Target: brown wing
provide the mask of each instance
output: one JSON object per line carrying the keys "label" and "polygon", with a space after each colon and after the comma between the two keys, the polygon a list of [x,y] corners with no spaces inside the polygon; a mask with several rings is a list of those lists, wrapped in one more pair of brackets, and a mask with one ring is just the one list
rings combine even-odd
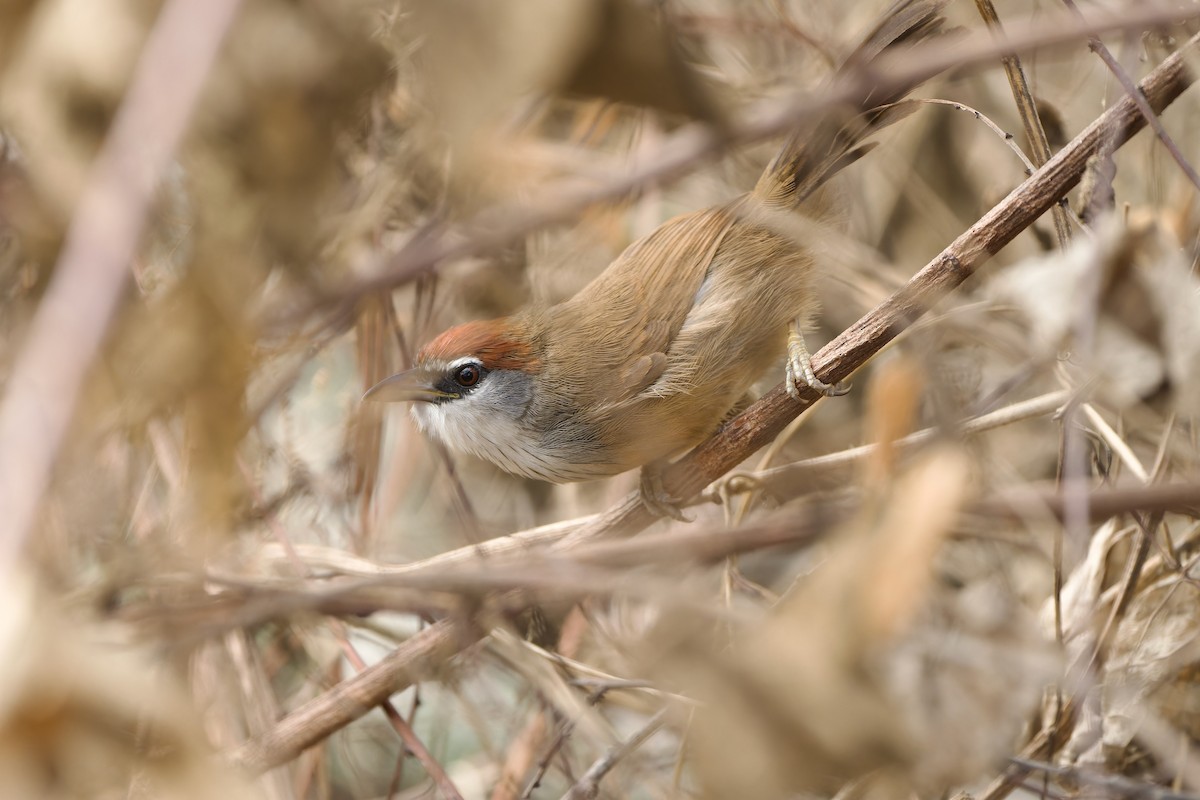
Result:
{"label": "brown wing", "polygon": [[550,310],[557,318],[555,341],[547,342],[547,349],[565,348],[560,358],[551,357],[551,363],[576,365],[563,370],[562,380],[574,383],[576,390],[613,403],[627,399],[653,383],[668,367],[670,344],[682,326],[703,283],[720,242],[734,221],[725,209],[715,208],[674,217],[645,237],[631,244],[606,270],[570,300]]}

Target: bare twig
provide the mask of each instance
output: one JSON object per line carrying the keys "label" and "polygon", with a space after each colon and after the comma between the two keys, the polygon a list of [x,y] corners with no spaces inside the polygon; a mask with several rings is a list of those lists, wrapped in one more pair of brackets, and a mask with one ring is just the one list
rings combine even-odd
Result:
{"label": "bare twig", "polygon": [[612,747],[588,769],[581,779],[564,794],[562,800],[591,800],[599,795],[599,783],[618,763],[635,751],[662,727],[666,718],[666,709],[654,715],[648,722],[628,739]]}
{"label": "bare twig", "polygon": [[[1086,493],[1088,520],[1094,522],[1120,514],[1138,511],[1177,511],[1196,515],[1200,514],[1200,483],[1172,483],[1102,490]],[[1030,510],[1038,509],[1061,520],[1067,515],[1071,502],[1075,499],[1068,487],[1059,488],[1049,487],[1043,489],[1023,487],[980,502],[973,508],[977,513],[1023,518]]]}
{"label": "bare twig", "polygon": [[[410,725],[389,700],[385,700],[380,706],[390,723],[401,739],[403,744],[417,759],[446,800],[463,800],[462,795],[441,765],[424,744]],[[347,637],[343,626],[339,622],[334,625],[335,634],[347,658],[360,674],[367,666]]]}
{"label": "bare twig", "polygon": [[978,110],[961,102],[942,99],[921,99],[917,102],[924,104],[943,105],[972,115],[977,120],[981,122],[1000,138],[1010,150],[1014,153],[1024,166],[1026,176],[1031,175],[1038,166],[1045,163],[1044,159],[1039,163],[1032,162],[1016,143],[1013,136],[1002,129],[998,124]]}
{"label": "bare twig", "polygon": [[1055,743],[1062,740],[1065,732],[1071,728],[1078,713],[1078,706],[1073,703],[1066,703],[1061,707],[1055,721],[1047,728],[1042,730],[1023,748],[1019,757],[1010,758],[1007,768],[989,784],[979,795],[979,800],[1004,800],[1012,791],[1021,786],[1025,778],[1035,768],[1027,765],[1034,761],[1047,761],[1052,757],[1055,750]]}
{"label": "bare twig", "polygon": [[239,7],[241,0],[213,0],[207,3],[172,0],[165,5],[148,39],[130,85],[88,179],[51,280],[11,374],[0,415],[0,574],[7,573],[31,531],[87,372],[100,347],[121,294],[158,180],[170,163],[222,41]]}
{"label": "bare twig", "polygon": [[[232,757],[246,768],[259,772],[294,758],[298,753],[372,709],[394,692],[400,691],[416,680],[418,672],[427,671],[484,635],[482,631],[461,627],[452,620],[443,620],[418,634],[380,661],[292,712],[267,733],[240,746]],[[680,553],[681,540],[708,540],[713,548],[707,553],[715,560],[735,550],[803,540],[828,527],[822,519],[792,517],[792,525],[757,525],[735,531],[716,530],[697,533],[674,533],[623,542],[593,543],[571,554],[575,561],[618,568]],[[1180,505],[1200,506],[1200,484],[1167,484],[1093,492],[1088,505],[1095,517],[1137,510],[1170,509]],[[1062,518],[1064,495],[1052,487],[1044,491],[1020,490],[974,504],[967,512],[1026,518],[1031,508],[1040,508]],[[429,578],[428,586],[438,581],[447,591],[513,587],[542,574],[561,571],[564,561],[554,571],[536,565],[518,574],[495,568],[484,571],[449,571]],[[573,584],[580,594],[596,593],[613,584],[610,578],[595,586],[579,585],[583,582],[560,579],[564,589]],[[416,582],[417,575],[409,575],[406,582]],[[490,579],[491,587],[480,587]]]}
{"label": "bare twig", "polygon": [[[503,765],[500,778],[493,789],[490,800],[515,800],[526,797],[532,792],[532,788],[523,789],[524,778],[534,766],[536,753],[540,751],[556,716],[550,708],[539,708],[530,718],[521,733],[510,746]],[[562,626],[556,650],[566,659],[573,658],[583,644],[588,627],[588,619],[578,606],[570,611]],[[537,761],[537,773],[529,783],[530,788],[538,784],[549,762],[549,757],[544,757]],[[556,740],[560,742],[566,737],[567,727],[562,727]]]}
{"label": "bare twig", "polygon": [[258,772],[288,761],[337,730],[375,708],[390,695],[409,686],[424,674],[431,674],[436,667],[471,643],[470,636],[448,620],[430,626],[382,659],[286,716],[265,734],[245,742],[231,753],[231,759],[249,771]]}
{"label": "bare twig", "polygon": [[[462,795],[440,764],[416,734],[409,722],[402,716],[389,699],[384,698],[379,705],[406,749],[415,756],[446,800],[463,800]],[[368,667],[349,638],[344,624],[339,620],[329,620],[329,626],[345,657],[359,674]],[[309,577],[309,570],[297,552],[286,531],[273,515],[270,519],[271,529],[287,555],[289,561],[299,576]],[[255,501],[261,503],[261,494],[253,482],[247,481]],[[243,471],[249,479],[249,471],[243,466]],[[404,756],[403,749],[399,760],[402,765]]]}
{"label": "bare twig", "polygon": [[[578,563],[619,568],[641,564],[684,559],[708,561],[739,552],[747,552],[800,541],[812,535],[819,526],[817,522],[807,522],[808,516],[793,508],[763,517],[752,524],[734,531],[722,527],[675,529],[630,540],[598,541],[570,553],[570,558]],[[547,550],[528,548],[526,535],[540,528],[491,541],[510,541],[510,546],[493,550],[488,556],[482,556],[472,547],[459,548],[437,557],[404,564],[381,564],[331,548],[312,545],[296,545],[296,553],[310,568],[345,576],[395,578],[393,585],[404,585],[404,578],[429,575],[436,580],[455,573],[458,568],[493,569],[515,565],[526,566],[543,561]],[[267,549],[262,555],[271,559],[275,555]],[[576,528],[591,518],[574,521]]]}
{"label": "bare twig", "polygon": [[[731,473],[722,483],[735,484],[731,487],[709,488],[701,497],[714,501],[726,494],[738,491],[736,483],[740,478],[757,487],[765,488],[779,494],[781,489],[797,481],[814,477],[844,476],[844,470],[873,455],[878,450],[879,444],[866,444],[841,451],[749,473]],[[1069,400],[1070,392],[1056,391],[1014,404],[965,421],[956,428],[956,432],[965,436],[973,435],[1025,420],[1053,413]],[[938,430],[930,428],[915,432],[891,444],[899,451],[932,441],[939,434]]]}

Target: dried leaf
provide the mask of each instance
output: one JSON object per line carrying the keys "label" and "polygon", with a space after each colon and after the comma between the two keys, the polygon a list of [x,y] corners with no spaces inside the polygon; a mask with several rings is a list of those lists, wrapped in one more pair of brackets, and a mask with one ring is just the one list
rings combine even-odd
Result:
{"label": "dried leaf", "polygon": [[1200,287],[1178,242],[1156,220],[1125,224],[1110,218],[1095,238],[1082,238],[1064,253],[1028,260],[995,277],[990,285],[994,297],[1016,305],[1028,320],[1045,358],[1058,349],[1079,347],[1073,338],[1082,316],[1087,314],[1088,288],[1099,281],[1092,352],[1078,355],[1072,360],[1083,363],[1113,390],[1113,399],[1125,405],[1152,394],[1168,380],[1179,408],[1193,408],[1200,399]]}

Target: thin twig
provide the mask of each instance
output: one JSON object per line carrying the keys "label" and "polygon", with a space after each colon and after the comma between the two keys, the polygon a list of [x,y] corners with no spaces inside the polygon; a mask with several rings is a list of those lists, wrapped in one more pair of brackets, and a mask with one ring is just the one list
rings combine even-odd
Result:
{"label": "thin twig", "polygon": [[[765,516],[735,531],[722,527],[705,528],[698,526],[653,533],[630,540],[597,541],[569,553],[571,561],[597,566],[621,568],[664,561],[669,562],[690,559],[704,562],[743,552],[748,552],[801,541],[813,534],[818,524],[806,522],[807,517],[794,508]],[[405,579],[423,578],[418,585],[431,588],[449,576],[467,574],[463,569],[486,570],[519,567],[524,572],[537,571],[526,568],[536,564],[538,569],[562,567],[561,563],[546,563],[546,548],[532,549],[524,546],[523,532],[500,539],[516,541],[517,545],[495,550],[490,557],[480,557],[472,547],[459,548],[444,555],[454,558],[432,558],[404,564],[382,564],[335,549],[316,545],[296,545],[296,553],[312,569],[340,576],[396,579],[388,585],[406,585]],[[211,581],[236,584],[235,578],[209,572]],[[265,560],[277,559],[280,555],[267,545],[259,556]]]}
{"label": "thin twig", "polygon": [[563,795],[562,800],[593,800],[599,793],[599,783],[618,763],[634,752],[664,725],[667,713],[665,709],[656,714],[627,740],[612,747],[586,771],[582,778]]}
{"label": "thin twig", "polygon": [[[430,626],[380,661],[291,712],[271,730],[234,750],[233,759],[249,770],[262,771],[294,758],[298,753],[371,710],[390,695],[409,686],[418,676],[481,638],[485,632],[459,625],[449,618]],[[593,543],[571,555],[590,566],[627,567],[632,564],[648,562],[646,556],[668,558],[675,536],[712,540],[714,559],[726,556],[734,546],[802,541],[828,528],[827,519],[792,516],[792,523],[730,531],[718,529],[697,534],[667,534],[628,541]],[[592,586],[563,575],[566,560],[551,565],[526,563],[520,574],[494,567],[475,571],[450,571],[425,579],[422,584],[465,593],[524,586],[549,572],[559,574],[555,589],[564,592],[573,589],[582,595],[608,592],[614,587],[610,575]],[[1091,494],[1088,505],[1093,515],[1100,516],[1139,510],[1168,510],[1180,505],[1200,507],[1200,482],[1101,490]],[[1032,508],[1041,508],[1062,519],[1065,496],[1051,487],[1045,490],[1022,489],[976,503],[967,509],[968,514],[992,514],[1019,519],[1026,518]],[[409,575],[404,582],[416,582],[417,575]],[[398,577],[388,579],[400,584]]]}
{"label": "thin twig", "polygon": [[[840,475],[836,470],[852,466],[873,455],[878,450],[879,444],[866,444],[841,451],[753,472],[735,472],[722,479],[721,485],[708,489],[701,495],[703,499],[714,502],[722,501],[727,493],[738,491],[736,484],[741,479],[752,485],[773,490],[778,495],[780,488],[806,477]],[[1064,390],[1049,393],[967,420],[955,428],[958,434],[968,436],[978,434],[1021,421],[1054,413],[1069,399],[1070,393]],[[930,427],[911,434],[891,444],[898,450],[908,449],[934,440],[942,431]]]}
{"label": "thin twig", "polygon": [[232,760],[249,771],[260,772],[291,760],[335,731],[379,706],[382,700],[412,684],[424,674],[431,674],[436,667],[472,643],[470,637],[451,621],[447,620],[428,627],[379,661],[338,684],[324,694],[295,710],[281,720],[269,731],[242,744],[230,754]]}
{"label": "thin twig", "polygon": [[[383,700],[380,707],[405,746],[425,769],[430,778],[446,800],[463,800],[462,795],[452,780],[441,765],[416,734],[412,727],[389,700]],[[344,626],[338,621],[331,626],[346,658],[360,675],[367,665],[347,637]]]}
{"label": "thin twig", "polygon": [[1163,787],[1130,779],[1119,775],[1107,774],[1070,766],[1061,766],[1035,760],[1014,757],[1009,760],[1026,771],[1038,771],[1057,777],[1064,778],[1073,783],[1082,784],[1100,789],[1106,794],[1131,800],[1200,800],[1200,795],[1172,791]]}
{"label": "thin twig", "polygon": [[942,105],[973,115],[975,119],[981,122],[1000,138],[1005,144],[1017,157],[1025,167],[1025,175],[1030,176],[1040,164],[1032,162],[1016,143],[1012,134],[1005,131],[996,123],[977,109],[958,101],[934,98],[916,100],[920,103]]}
{"label": "thin twig", "polygon": [[1010,758],[1006,769],[989,784],[978,796],[978,800],[1003,800],[1014,790],[1022,786],[1025,778],[1035,767],[1027,765],[1035,761],[1045,761],[1051,758],[1055,749],[1055,743],[1062,740],[1064,732],[1073,726],[1078,712],[1078,705],[1069,703],[1062,706],[1049,728],[1041,730],[1022,750],[1019,757]]}
{"label": "thin twig", "polygon": [[[415,756],[446,800],[463,800],[462,795],[440,764],[416,734],[409,722],[405,720],[388,698],[381,700],[380,706],[405,748]],[[349,638],[345,625],[340,620],[330,619],[328,624],[346,659],[358,673],[362,673],[368,666]],[[309,577],[309,570],[299,555],[286,531],[275,516],[271,516],[269,520],[272,531],[287,555],[289,562],[299,576]],[[251,480],[246,481],[256,502],[261,503],[261,494]],[[249,470],[239,462],[245,476],[249,479]],[[404,755],[403,750],[399,758],[402,765]]]}
{"label": "thin twig", "polygon": [[[541,749],[554,720],[560,717],[551,708],[543,707],[536,710],[520,734],[510,745],[501,770],[501,774],[492,791],[491,800],[515,800],[528,796],[540,781],[556,748],[551,747],[551,754],[537,760],[534,768],[534,754]],[[566,660],[574,657],[583,644],[589,625],[587,618],[577,605],[568,614],[562,625],[556,649]],[[564,724],[560,729],[556,738],[560,745],[567,735],[568,725]],[[534,777],[523,787],[524,780],[531,768],[535,769]],[[534,645],[524,640],[521,645],[529,648]],[[537,648],[539,655],[546,654],[542,649]]]}
{"label": "thin twig", "polygon": [[[1086,494],[1088,516],[1085,522],[1101,521],[1119,514],[1140,511],[1180,512],[1195,515],[1200,514],[1200,483],[1170,483],[1135,487],[1097,490]],[[1068,487],[1020,487],[979,502],[972,509],[978,514],[1025,518],[1031,510],[1038,510],[1062,521],[1070,513],[1069,508],[1077,499]]]}

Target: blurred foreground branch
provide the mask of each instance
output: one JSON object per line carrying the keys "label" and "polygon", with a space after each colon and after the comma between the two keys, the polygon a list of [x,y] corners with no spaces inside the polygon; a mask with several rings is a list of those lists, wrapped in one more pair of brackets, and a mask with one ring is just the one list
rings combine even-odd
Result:
{"label": "blurred foreground branch", "polygon": [[120,299],[154,193],[175,152],[226,33],[240,5],[240,0],[217,0],[203,4],[176,0],[166,3],[150,35],[131,84],[95,164],[70,227],[50,285],[39,307],[8,383],[0,418],[0,572],[5,575],[32,529],[86,375],[100,347]]}
{"label": "blurred foreground branch", "polygon": [[[1093,122],[1066,147],[951,244],[899,290],[822,349],[812,360],[818,376],[831,384],[846,379],[939,300],[973,274],[986,261],[1064,197],[1079,182],[1089,158],[1103,146],[1119,147],[1147,123],[1128,95]],[[260,771],[281,764],[367,712],[392,694],[407,687],[424,672],[482,637],[485,633],[448,618],[421,632],[373,666],[293,711],[268,732],[241,745],[230,756],[246,769]],[[680,499],[690,498],[767,443],[818,398],[809,390],[805,402],[797,404],[779,385],[702,445],[665,471],[665,489]],[[601,537],[634,534],[655,520],[636,492],[578,529],[558,528],[559,550]],[[1183,58],[1200,42],[1197,35],[1150,73],[1139,87],[1156,114],[1177,98],[1194,80]],[[1195,497],[1196,487],[1184,487],[1185,501]]]}

